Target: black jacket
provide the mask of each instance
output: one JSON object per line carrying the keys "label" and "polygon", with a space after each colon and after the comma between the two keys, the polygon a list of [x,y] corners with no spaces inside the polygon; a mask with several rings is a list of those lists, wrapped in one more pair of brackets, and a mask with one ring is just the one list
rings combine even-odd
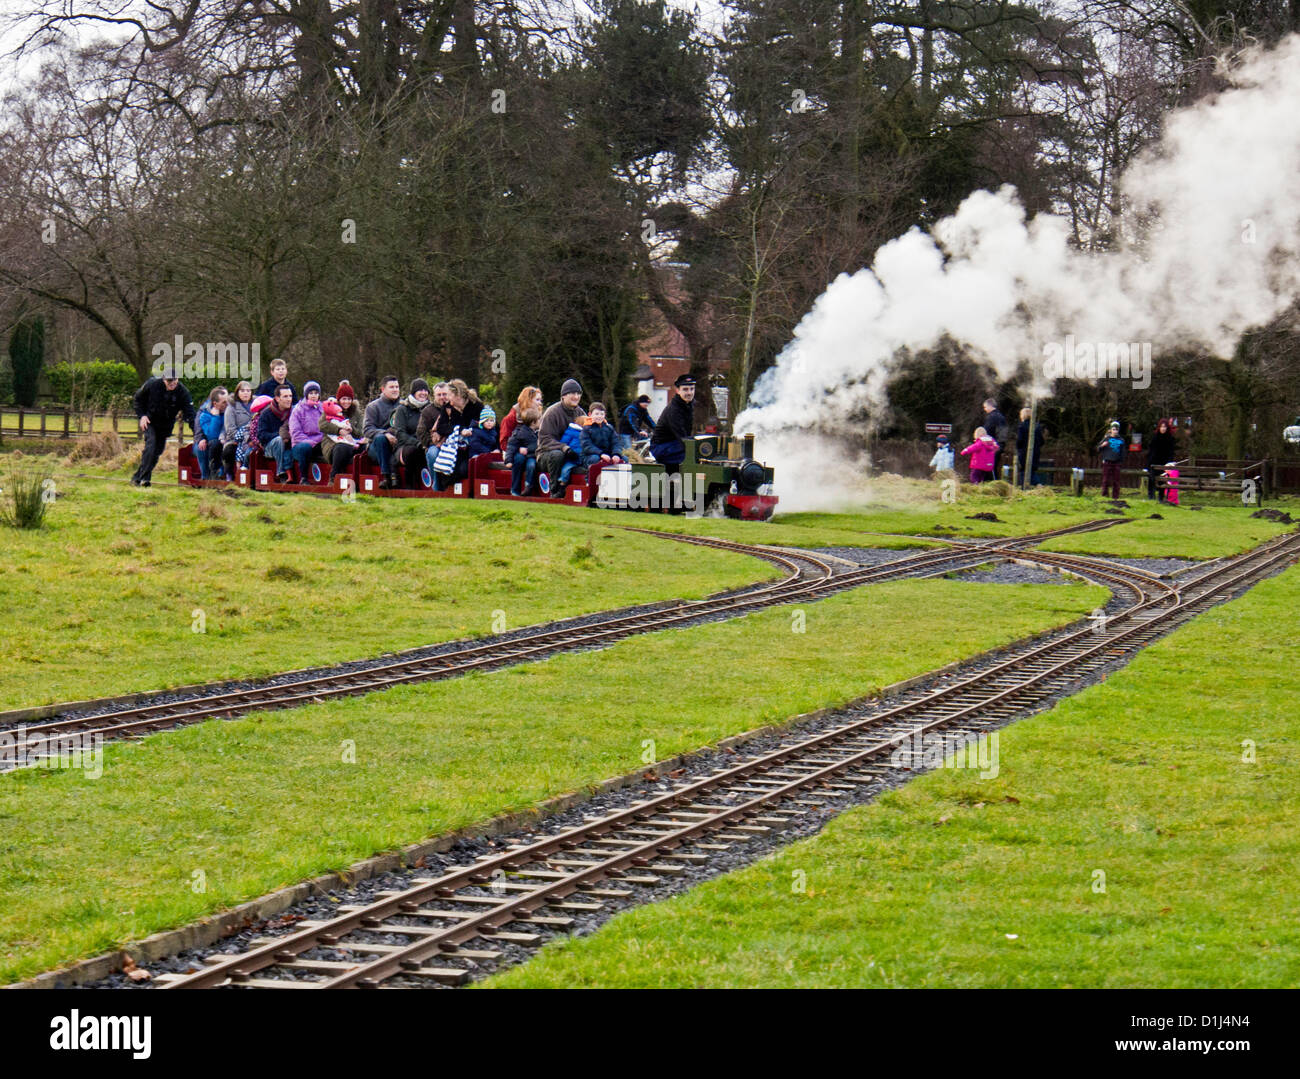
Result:
{"label": "black jacket", "polygon": [[520,423],[515,426],[507,442],[505,457],[506,463],[513,463],[514,455],[522,449],[527,449],[529,456],[535,456],[537,452],[538,442],[537,432],[527,425]]}
{"label": "black jacket", "polygon": [[279,417],[272,406],[268,404],[258,413],[257,422],[257,435],[259,444],[264,448],[275,438],[281,434],[282,429],[288,425],[289,413]]}
{"label": "black jacket", "polygon": [[[1029,420],[1022,420],[1019,425],[1016,441],[1017,455],[1018,460],[1023,463],[1028,449],[1029,429]],[[1040,423],[1035,425],[1034,448],[1031,470],[1036,472],[1044,439],[1044,426]]]}
{"label": "black jacket", "polygon": [[1176,459],[1177,454],[1176,441],[1172,432],[1167,432],[1163,435],[1157,432],[1152,437],[1148,450],[1147,461],[1150,468],[1162,468],[1167,464]]}
{"label": "black jacket", "polygon": [[998,442],[1000,449],[1004,447],[1007,440],[1007,422],[1000,410],[995,409],[985,415],[982,425],[988,434]]}
{"label": "black jacket", "polygon": [[651,429],[655,425],[646,409],[634,401],[624,409],[620,418],[618,432],[624,435],[639,437],[643,429]]}
{"label": "black jacket", "polygon": [[[264,395],[274,397],[275,390],[280,384],[276,382],[273,376],[270,376],[254,390],[254,398]],[[292,396],[292,403],[295,404],[299,401],[299,395],[293,383],[286,379],[283,385],[288,385],[291,390]]]}
{"label": "black jacket", "polygon": [[683,441],[692,436],[693,412],[693,404],[686,403],[680,396],[674,395],[662,412],[655,426],[651,441],[652,445]]}
{"label": "black jacket", "polygon": [[409,397],[404,399],[393,412],[390,421],[392,430],[396,438],[398,448],[411,445],[423,445],[417,434],[420,426],[421,413],[426,406],[413,406]]}
{"label": "black jacket", "polygon": [[149,378],[138,390],[132,399],[137,418],[148,417],[151,425],[161,436],[166,437],[171,434],[177,414],[181,414],[193,433],[196,429],[196,413],[189,392],[182,382],[178,382],[175,389],[168,391],[161,377]]}

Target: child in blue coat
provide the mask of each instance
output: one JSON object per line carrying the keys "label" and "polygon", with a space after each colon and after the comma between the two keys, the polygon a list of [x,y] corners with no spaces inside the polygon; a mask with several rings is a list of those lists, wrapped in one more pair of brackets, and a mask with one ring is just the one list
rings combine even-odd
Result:
{"label": "child in blue coat", "polygon": [[601,402],[594,402],[591,406],[588,415],[590,422],[580,433],[580,445],[581,467],[585,469],[596,463],[622,463],[623,458],[616,452],[619,448],[619,437],[613,426],[606,422],[606,410]]}
{"label": "child in blue coat", "polygon": [[467,440],[469,458],[483,454],[493,452],[499,448],[498,440],[499,436],[496,430],[495,412],[491,406],[484,404],[477,422],[471,430]]}

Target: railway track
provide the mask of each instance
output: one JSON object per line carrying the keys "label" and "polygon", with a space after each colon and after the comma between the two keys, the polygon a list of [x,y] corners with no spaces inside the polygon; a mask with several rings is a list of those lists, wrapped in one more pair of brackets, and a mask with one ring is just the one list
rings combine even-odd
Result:
{"label": "railway track", "polygon": [[525,841],[435,878],[424,878],[366,905],[342,909],[336,918],[311,922],[238,956],[212,956],[203,970],[159,978],[160,988],[240,987],[334,989],[460,984],[502,960],[502,946],[540,944],[543,931],[565,929],[575,912],[599,910],[604,902],[629,896],[626,884],[655,884],[760,835],[788,827],[844,792],[879,783],[897,749],[933,733],[968,741],[1094,675],[1224,597],[1300,557],[1300,534],[1290,533],[1222,564],[1181,589],[1147,573],[1078,556],[1035,554],[1032,560],[1111,587],[1128,598],[1120,612],[1043,642],[1029,643],[946,685],[909,693],[887,708],[811,735],[792,734],[778,749],[671,788],[573,828]]}
{"label": "railway track", "polygon": [[291,707],[538,660],[556,654],[605,646],[635,635],[686,626],[705,620],[735,617],[772,606],[819,599],[850,588],[909,577],[935,576],[971,567],[993,559],[1014,557],[1020,550],[1054,536],[1107,528],[1123,519],[1106,519],[1000,542],[996,545],[947,540],[943,549],[910,553],[890,562],[837,573],[830,563],[809,553],[732,542],[713,538],[638,530],[695,545],[747,554],[775,564],[787,573],[783,579],[735,593],[632,614],[615,614],[581,626],[543,626],[502,640],[468,641],[433,656],[399,659],[351,671],[310,672],[300,680],[216,691],[176,701],[132,706],[93,714],[16,726],[0,754],[0,772],[82,749],[87,744],[138,736],[213,719],[229,719],[252,712]]}

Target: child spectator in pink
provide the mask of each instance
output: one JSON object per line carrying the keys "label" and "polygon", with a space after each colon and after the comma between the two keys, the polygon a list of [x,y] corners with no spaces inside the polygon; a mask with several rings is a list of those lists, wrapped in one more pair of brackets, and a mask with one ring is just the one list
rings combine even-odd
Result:
{"label": "child spectator in pink", "polygon": [[994,479],[995,462],[999,447],[997,441],[990,436],[982,426],[974,430],[974,442],[960,452],[964,456],[970,456],[970,483],[982,483]]}
{"label": "child spectator in pink", "polygon": [[1178,462],[1169,462],[1165,467],[1164,475],[1166,484],[1165,488],[1166,502],[1170,505],[1175,506],[1179,505],[1178,479],[1180,474],[1176,466]]}

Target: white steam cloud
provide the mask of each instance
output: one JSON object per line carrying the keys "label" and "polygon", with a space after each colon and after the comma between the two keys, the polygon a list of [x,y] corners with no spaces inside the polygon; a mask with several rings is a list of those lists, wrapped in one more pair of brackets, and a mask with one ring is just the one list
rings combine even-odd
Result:
{"label": "white steam cloud", "polygon": [[855,412],[879,415],[896,352],[932,348],[947,334],[1008,379],[1022,362],[1032,364],[1038,392],[1045,392],[1055,374],[1049,353],[1064,342],[1153,342],[1156,355],[1174,346],[1197,345],[1228,358],[1243,332],[1278,316],[1300,290],[1300,38],[1293,34],[1272,51],[1255,51],[1229,73],[1231,89],[1166,117],[1164,133],[1127,171],[1121,188],[1148,223],[1137,242],[1099,255],[1071,248],[1064,219],[1043,213],[1028,221],[1013,189],[974,192],[928,235],[917,228],[879,248],[872,266],[835,279],[796,328],[793,339],[755,386],[751,407],[737,417],[735,429],[757,434],[760,455],[774,465],[783,510],[832,504],[849,490],[826,490],[822,478],[859,468],[808,430],[841,428]]}

